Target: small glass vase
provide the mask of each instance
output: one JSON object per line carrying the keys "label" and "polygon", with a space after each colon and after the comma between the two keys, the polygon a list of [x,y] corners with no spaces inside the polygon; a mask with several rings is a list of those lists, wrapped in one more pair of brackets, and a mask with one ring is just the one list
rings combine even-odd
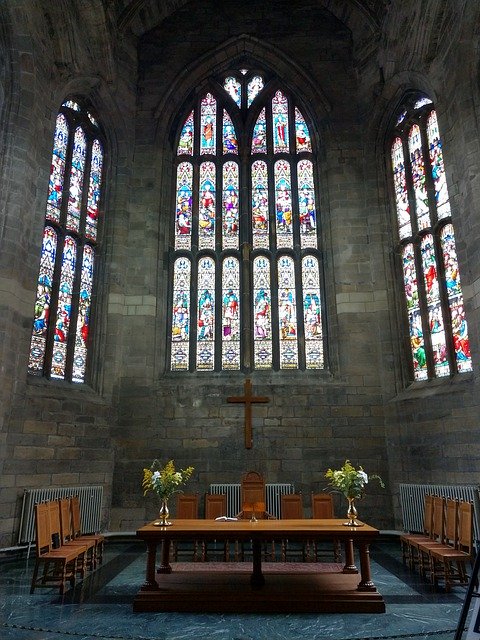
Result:
{"label": "small glass vase", "polygon": [[355,505],[355,497],[348,497],[347,495],[348,505],[347,513],[348,521],[342,524],[346,526],[355,527],[359,527],[364,525],[356,519],[358,514]]}
{"label": "small glass vase", "polygon": [[172,522],[168,520],[169,516],[168,500],[166,498],[161,500],[161,505],[159,511],[159,526],[171,526]]}

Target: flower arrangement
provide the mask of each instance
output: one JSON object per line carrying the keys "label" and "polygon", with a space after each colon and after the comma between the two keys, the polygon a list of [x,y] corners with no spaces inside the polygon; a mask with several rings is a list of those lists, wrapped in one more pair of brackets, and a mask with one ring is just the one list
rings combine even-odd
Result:
{"label": "flower arrangement", "polygon": [[[357,499],[362,497],[365,485],[368,484],[369,477],[360,465],[357,470],[347,459],[342,467],[338,470],[328,469],[325,474],[325,478],[329,480],[329,485],[343,494],[346,498],[353,498]],[[386,488],[383,480],[377,474],[370,474],[370,480],[378,480],[381,487]]]}
{"label": "flower arrangement", "polygon": [[191,477],[194,467],[190,466],[185,469],[176,470],[174,464],[174,460],[169,460],[163,467],[157,458],[155,459],[149,469],[144,468],[142,486],[145,495],[150,492],[156,493],[162,500],[168,500],[173,494],[181,492],[180,486],[184,483]]}

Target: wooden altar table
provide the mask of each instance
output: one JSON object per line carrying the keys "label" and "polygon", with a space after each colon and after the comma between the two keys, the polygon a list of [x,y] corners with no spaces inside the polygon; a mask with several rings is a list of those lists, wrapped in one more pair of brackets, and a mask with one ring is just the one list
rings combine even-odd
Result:
{"label": "wooden altar table", "polygon": [[[136,535],[147,543],[146,581],[134,599],[133,611],[231,612],[337,612],[384,613],[385,605],[372,580],[370,566],[369,545],[379,534],[378,530],[366,524],[357,528],[344,526],[342,519],[257,520],[217,521],[196,519],[192,520],[174,520],[171,527],[159,527],[152,522],[137,530]],[[253,558],[251,574],[235,569],[235,563],[202,563],[202,571],[196,570],[198,563],[191,563],[187,570],[173,572],[170,563],[170,547],[172,541],[210,540],[251,541]],[[290,563],[281,567],[279,563],[262,563],[262,543],[275,540],[303,541],[307,540],[328,541],[339,538],[345,547],[345,564],[324,572],[322,563],[311,564],[306,572],[304,563]],[[160,565],[156,568],[158,544],[162,547]],[[360,572],[355,565],[356,551],[360,562]],[[206,571],[206,564],[212,567],[212,571]],[[215,571],[215,566],[221,567],[222,571]]]}

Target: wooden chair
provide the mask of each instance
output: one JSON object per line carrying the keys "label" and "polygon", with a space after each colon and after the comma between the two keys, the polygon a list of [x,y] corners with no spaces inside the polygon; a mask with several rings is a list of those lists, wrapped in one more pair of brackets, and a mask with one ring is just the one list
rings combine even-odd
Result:
{"label": "wooden chair", "polygon": [[429,538],[425,539],[420,538],[416,540],[412,540],[410,544],[417,553],[417,561],[420,573],[424,578],[428,577],[428,573],[431,568],[430,557],[430,551],[436,547],[442,547],[445,543],[445,507],[446,503],[445,498],[438,496],[433,496],[432,505],[432,526]]}
{"label": "wooden chair", "polygon": [[432,528],[433,524],[433,495],[427,494],[424,499],[423,531],[418,533],[405,533],[400,536],[400,540],[403,562],[408,565],[410,569],[414,569],[419,560],[417,555],[418,551],[417,543],[426,541],[431,539]]}
{"label": "wooden chair", "polygon": [[[303,499],[301,493],[297,494],[281,494],[281,519],[304,519]],[[302,557],[301,558],[304,562],[306,558],[306,543],[302,542],[293,544],[289,543],[288,539],[282,539],[281,544],[281,557],[283,562],[286,562],[288,558]]]}
{"label": "wooden chair", "polygon": [[265,486],[265,481],[261,473],[252,470],[244,474],[241,481],[241,488],[240,492],[241,500],[241,510],[237,517],[244,519],[250,519],[254,517],[257,519],[270,519],[274,517],[266,511]]}
{"label": "wooden chair", "polygon": [[[199,515],[199,493],[192,494],[178,493],[176,497],[176,504],[175,515],[176,519],[198,519]],[[198,554],[199,544],[202,545],[198,540],[193,540],[193,550],[190,542],[182,542],[180,545],[177,541],[173,541],[172,548],[172,554],[174,561],[178,561],[178,556],[183,556],[188,558],[192,557],[193,561],[198,561]]]}
{"label": "wooden chair", "polygon": [[94,532],[82,533],[82,529],[79,496],[70,496],[71,519],[73,531],[73,540],[79,540],[87,544],[88,540],[93,540],[95,544],[95,567],[103,562],[103,556],[105,537],[100,533]]}
{"label": "wooden chair", "polygon": [[[227,515],[227,494],[205,494],[205,507],[204,511],[205,519],[210,520],[214,520],[219,517]],[[208,540],[203,542],[202,549],[202,559],[207,562],[212,556],[217,557],[217,540]],[[221,544],[222,548],[221,556],[223,561],[228,561],[229,557],[229,544],[228,540]]]}
{"label": "wooden chair", "polygon": [[445,523],[445,546],[430,548],[430,572],[431,580],[434,586],[443,578],[446,592],[450,591],[452,586],[455,582],[466,585],[469,580],[466,569],[467,561],[472,565],[473,557],[473,504],[465,501],[459,503],[455,500],[447,500]]}
{"label": "wooden chair", "polygon": [[86,551],[83,562],[78,565],[78,571],[81,577],[84,577],[86,567],[95,568],[95,542],[90,539],[84,541],[74,538],[71,520],[70,499],[62,499],[60,500],[53,500],[47,503],[49,514],[50,524],[52,535],[57,540],[61,546],[69,547],[67,546],[86,547]]}
{"label": "wooden chair", "polygon": [[[241,519],[272,519],[275,517],[268,513],[266,509],[265,486],[265,480],[261,473],[254,471],[249,471],[242,476],[240,493],[241,505],[241,511],[236,516]],[[237,542],[235,542],[235,560],[239,558],[243,561],[245,557],[246,544],[242,542],[239,547]],[[275,544],[272,540],[272,544],[264,547],[265,559],[275,559]],[[240,547],[240,555],[238,550]]]}
{"label": "wooden chair", "polygon": [[[333,498],[332,494],[323,492],[317,493],[311,492],[311,507],[313,519],[335,519]],[[318,561],[323,557],[331,557],[330,552],[325,552],[321,547],[319,542],[308,543],[308,557],[314,561]],[[342,559],[341,547],[339,539],[333,539],[333,556],[334,562],[340,563]]]}
{"label": "wooden chair", "polygon": [[[35,505],[36,552],[36,559],[32,579],[30,593],[33,594],[36,587],[44,587],[59,586],[60,594],[64,595],[67,580],[72,588],[75,584],[79,564],[84,562],[84,556],[86,552],[86,547],[76,546],[64,546],[53,550],[52,543],[52,534],[50,526],[49,510],[47,502]],[[39,576],[40,565],[43,565],[43,573]]]}

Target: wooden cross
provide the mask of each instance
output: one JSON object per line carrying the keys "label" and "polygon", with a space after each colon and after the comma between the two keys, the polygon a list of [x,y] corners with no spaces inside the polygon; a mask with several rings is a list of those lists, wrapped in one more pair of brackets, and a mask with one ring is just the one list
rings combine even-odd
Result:
{"label": "wooden cross", "polygon": [[245,422],[244,426],[245,430],[245,447],[248,449],[252,448],[253,443],[252,428],[252,404],[257,403],[265,403],[269,402],[269,398],[262,396],[252,396],[252,387],[250,378],[245,379],[245,390],[243,396],[235,396],[227,397],[227,402],[234,403],[245,403]]}

